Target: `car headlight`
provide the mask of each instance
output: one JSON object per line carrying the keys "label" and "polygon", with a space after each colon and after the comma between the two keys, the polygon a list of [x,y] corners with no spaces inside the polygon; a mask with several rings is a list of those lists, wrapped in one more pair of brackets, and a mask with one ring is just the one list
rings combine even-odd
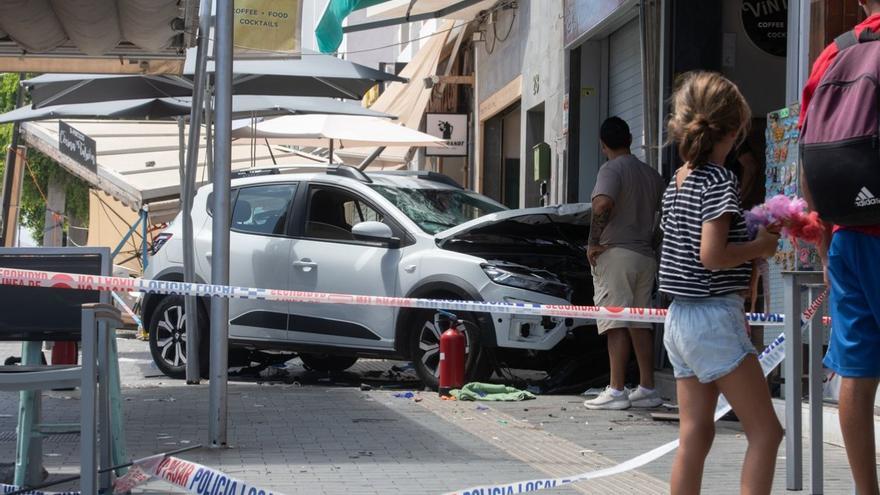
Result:
{"label": "car headlight", "polygon": [[571,288],[552,273],[544,270],[539,270],[511,263],[497,262],[483,263],[481,266],[488,277],[494,282],[498,284],[537,292],[569,300],[571,295]]}

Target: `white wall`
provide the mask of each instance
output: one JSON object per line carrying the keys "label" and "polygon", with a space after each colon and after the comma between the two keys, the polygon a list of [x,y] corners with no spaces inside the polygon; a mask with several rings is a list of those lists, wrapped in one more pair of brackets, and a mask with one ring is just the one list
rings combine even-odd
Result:
{"label": "white wall", "polygon": [[[563,48],[563,21],[561,0],[520,1],[515,12],[511,10],[503,11],[496,17],[495,23],[500,37],[508,36],[505,41],[495,40],[492,26],[483,26],[488,32],[486,42],[477,44],[475,50],[477,73],[476,79],[477,93],[483,102],[517,77],[522,74],[521,121],[526,122],[525,113],[543,104],[543,111],[545,116],[543,141],[551,146],[551,203],[558,203],[565,193],[556,187],[560,183],[557,179],[562,170],[563,147],[565,143],[562,134],[562,103],[565,90],[565,52]],[[533,173],[526,169],[529,162],[526,158],[531,151],[526,149],[526,126],[520,125],[520,171],[520,204],[525,204],[526,180],[533,181]]]}

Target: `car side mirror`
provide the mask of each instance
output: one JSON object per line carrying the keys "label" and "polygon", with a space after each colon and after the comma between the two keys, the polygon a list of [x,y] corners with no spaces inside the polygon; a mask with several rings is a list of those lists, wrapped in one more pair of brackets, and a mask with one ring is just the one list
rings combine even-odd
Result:
{"label": "car side mirror", "polygon": [[373,221],[364,221],[353,226],[351,232],[354,239],[362,241],[373,242],[378,242],[387,245],[392,248],[400,247],[400,239],[394,237],[393,232],[389,226],[381,222]]}

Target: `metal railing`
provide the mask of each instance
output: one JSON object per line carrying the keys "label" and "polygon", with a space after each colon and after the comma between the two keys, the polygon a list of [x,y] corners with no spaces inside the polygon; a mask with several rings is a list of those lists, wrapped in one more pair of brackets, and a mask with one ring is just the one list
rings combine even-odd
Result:
{"label": "metal railing", "polygon": [[[786,490],[803,490],[803,433],[802,410],[803,384],[803,346],[802,321],[796,316],[804,313],[803,295],[805,290],[809,301],[816,301],[825,289],[822,272],[783,272],[784,290],[784,312],[786,316],[784,328],[787,353],[783,366],[785,409]],[[813,311],[808,330],[808,382],[809,402],[810,494],[823,494],[823,384],[824,376],[822,357],[824,340],[823,311]]]}

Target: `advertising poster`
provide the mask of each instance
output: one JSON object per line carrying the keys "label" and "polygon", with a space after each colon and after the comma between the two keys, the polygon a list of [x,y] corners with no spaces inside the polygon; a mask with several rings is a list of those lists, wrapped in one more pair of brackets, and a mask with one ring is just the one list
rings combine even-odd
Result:
{"label": "advertising poster", "polygon": [[301,0],[234,0],[234,43],[236,55],[292,57],[301,54],[301,22],[302,4]]}

